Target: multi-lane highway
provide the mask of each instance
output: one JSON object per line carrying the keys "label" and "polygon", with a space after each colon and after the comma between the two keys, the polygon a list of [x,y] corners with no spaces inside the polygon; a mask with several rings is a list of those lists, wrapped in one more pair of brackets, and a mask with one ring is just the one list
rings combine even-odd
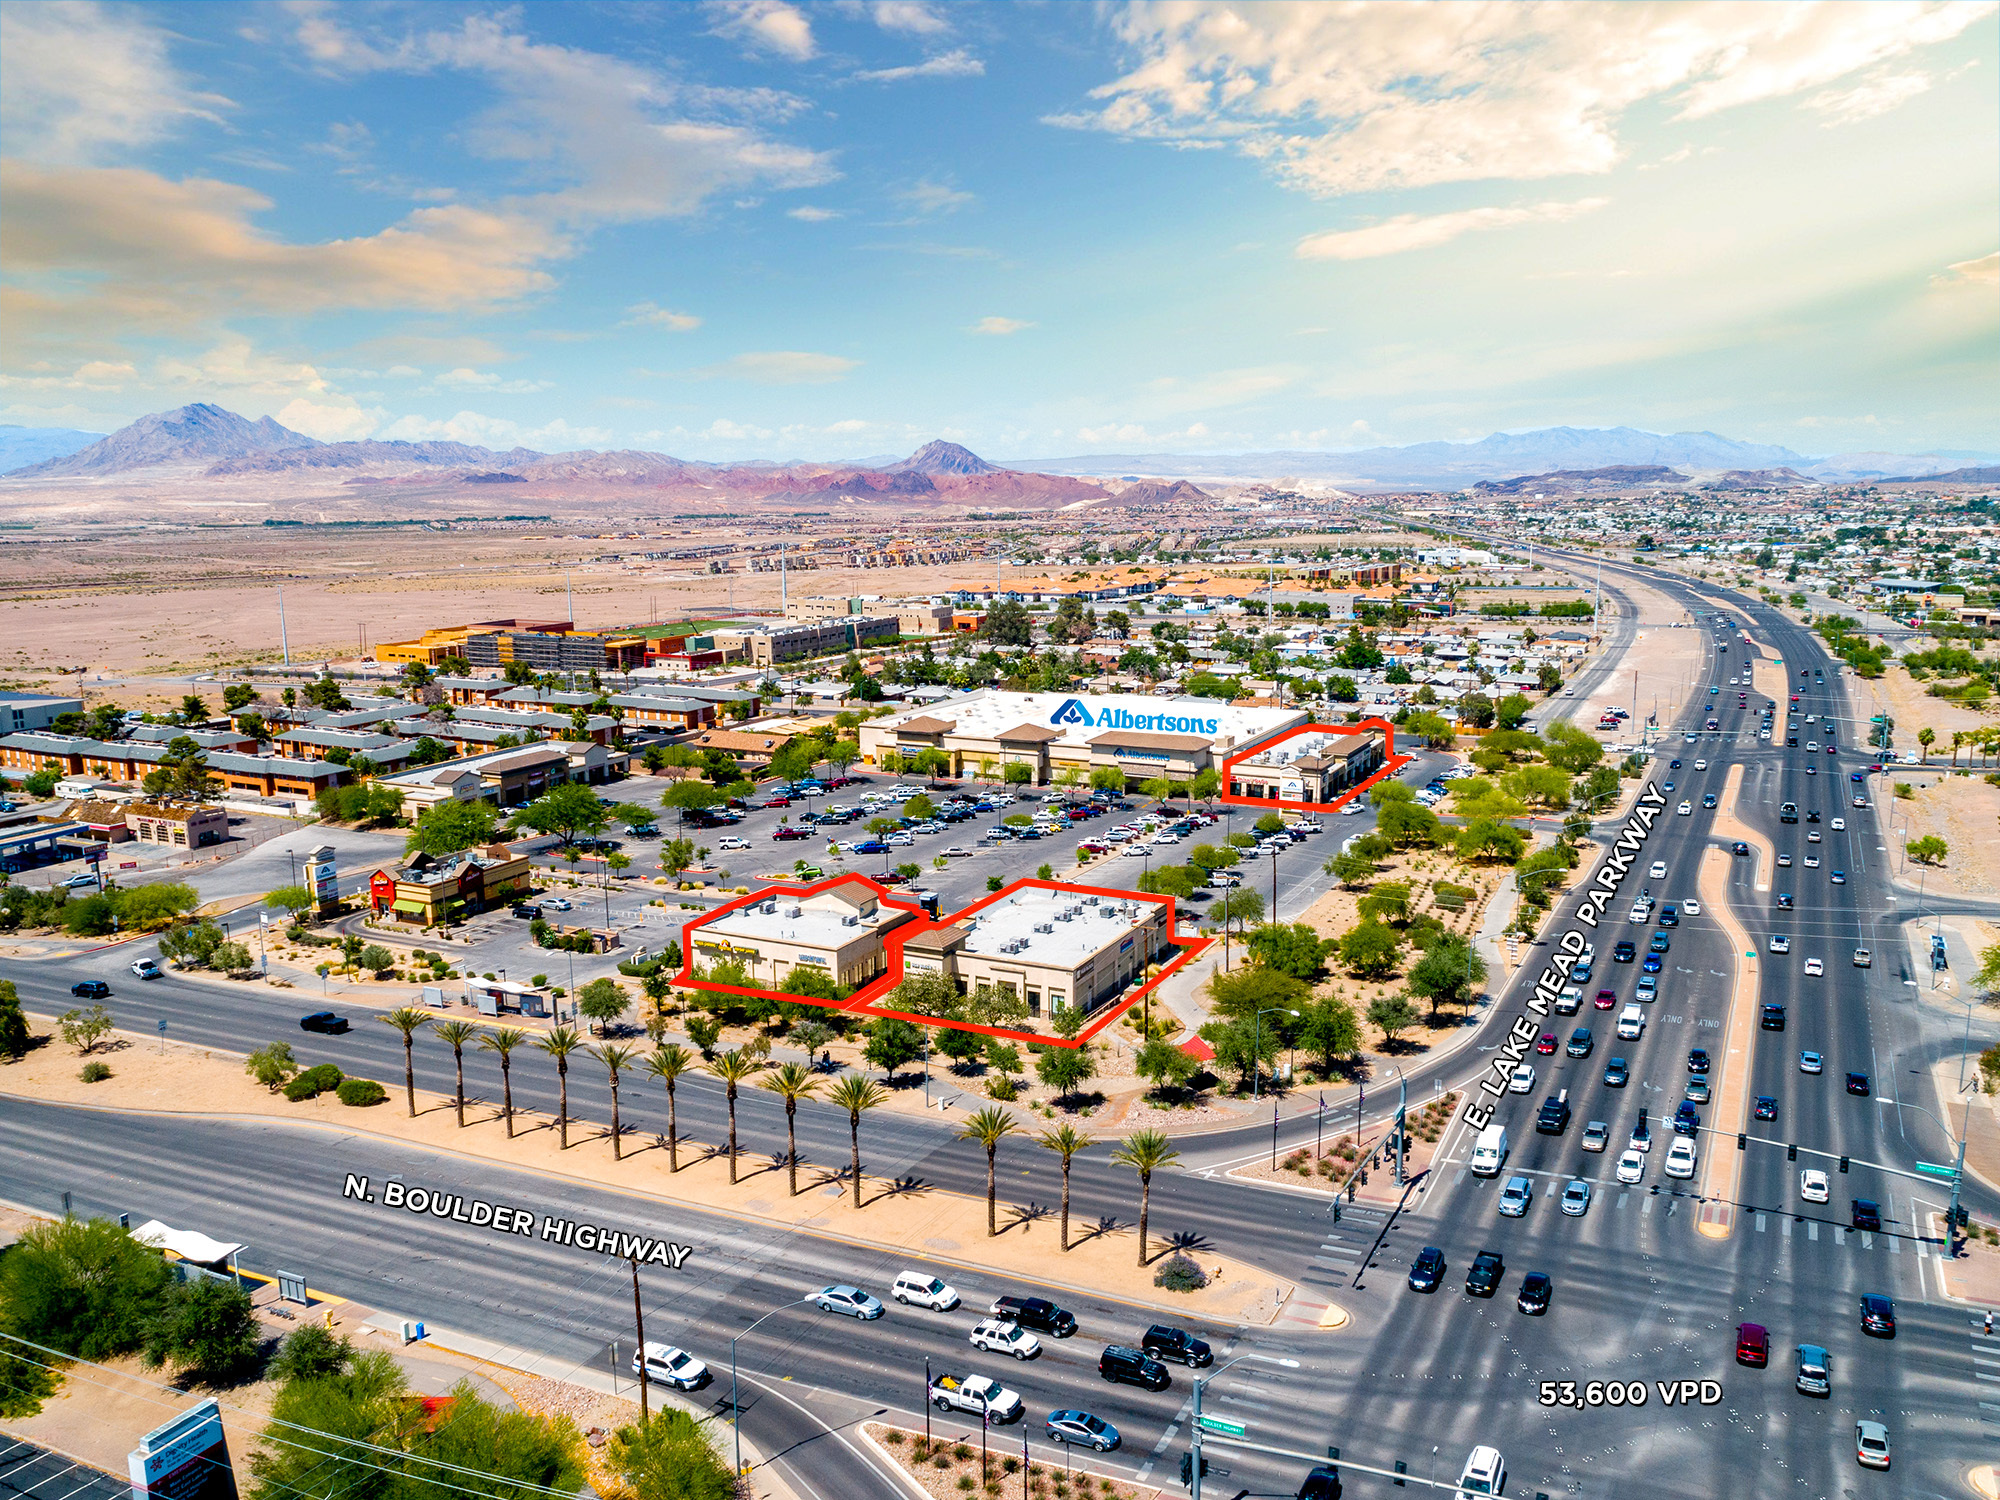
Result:
{"label": "multi-lane highway", "polygon": [[[1266,1265],[1355,1314],[1339,1334],[1292,1326],[1199,1329],[1225,1356],[1260,1354],[1219,1377],[1205,1405],[1244,1422],[1254,1440],[1376,1464],[1453,1477],[1473,1444],[1501,1447],[1512,1471],[1508,1493],[1610,1497],[1958,1494],[1964,1466],[1990,1454],[2000,1412],[1980,1399],[2000,1370],[1966,1307],[1941,1298],[1927,1217],[1945,1196],[1865,1165],[1951,1159],[1920,1070],[1936,1052],[1904,969],[1903,900],[1890,885],[1880,809],[1845,807],[1857,789],[1873,804],[1879,779],[1847,780],[1865,761],[1838,669],[1802,629],[1727,595],[1647,574],[1644,581],[1684,602],[1713,649],[1718,607],[1749,631],[1801,704],[1779,693],[1772,741],[1757,738],[1762,691],[1735,707],[1750,653],[1734,629],[1700,692],[1648,771],[1667,802],[1593,940],[1598,954],[1581,1014],[1538,1021],[1565,1042],[1578,1024],[1596,1033],[1590,1056],[1534,1055],[1534,1089],[1498,1101],[1513,1151],[1497,1180],[1470,1175],[1464,1130],[1402,1214],[1351,1210],[1336,1225],[1317,1199],[1190,1172],[1155,1183],[1154,1224]],[[269,1126],[144,1119],[15,1105],[0,1118],[6,1198],[178,1219],[249,1242],[255,1269],[304,1268],[318,1285],[506,1344],[590,1363],[624,1330],[627,1305],[617,1269],[587,1255],[341,1201],[345,1172],[404,1177],[545,1212],[642,1225],[695,1247],[682,1274],[660,1273],[648,1329],[726,1368],[729,1336],[813,1287],[842,1278],[884,1291],[900,1257],[413,1149]],[[914,1414],[924,1358],[991,1368],[963,1342],[972,1317],[892,1310],[880,1323],[854,1326],[794,1307],[745,1338],[746,1433],[811,1495],[893,1493],[844,1425],[877,1409]],[[1126,1435],[1109,1466],[1166,1481],[1187,1440],[1188,1380],[1156,1396],[1096,1380],[1096,1350],[1143,1330],[1145,1310],[1063,1292],[1084,1330],[1031,1365],[994,1370],[1040,1413],[1069,1403],[1098,1409]],[[1642,886],[1663,902],[1695,897],[1732,767],[1742,767],[1736,813],[1793,864],[1726,855],[1728,904],[1760,952],[1761,1001],[1786,1006],[1784,1031],[1748,1030],[1745,1054],[1727,1050],[1735,953],[1712,906],[1674,928],[1641,1038],[1615,1041],[1613,1019],[1635,993],[1639,965],[1611,958],[1621,937],[1644,953],[1657,924],[1625,920]],[[235,1048],[292,1033],[298,1004],[267,992],[118,977],[128,952],[17,968],[30,1007],[60,1008],[75,977],[111,977],[120,1024]],[[1702,1178],[1672,1182],[1661,1171],[1694,1045],[1710,1050],[1716,1098],[1738,1068],[1778,1117],[1749,1123],[1728,1235],[1698,1232]],[[882,1116],[863,1127],[870,1172],[978,1192],[985,1164],[935,1117]],[[1492,1004],[1481,1047],[1411,1073],[1417,1090],[1474,1083],[1555,947],[1545,943]],[[396,1077],[401,1039],[369,1023],[302,1049],[364,1075]],[[1291,1494],[1304,1465],[1214,1449],[1221,1494]],[[1130,1215],[1134,1184],[1096,1154],[1077,1163],[1076,1212]],[[1824,1205],[1804,1203],[1784,1142],[1853,1158]],[[1545,1382],[1573,1382],[1586,1399],[1592,1382],[1646,1382],[1646,1406],[1544,1406]],[[1010,1141],[1000,1164],[1016,1195],[1052,1196],[1052,1158]],[[800,1115],[801,1149],[822,1161],[845,1158],[845,1119],[807,1105]],[[1819,1401],[1793,1391],[1792,1348],[1801,1342],[1831,1350],[1832,1394]],[[1896,1468],[1879,1476],[1854,1465],[1853,1422],[1863,1416],[1888,1424]],[[724,1121],[721,1097],[700,1082],[681,1088],[683,1129],[715,1140]],[[1269,1145],[1264,1125],[1189,1142],[1192,1159],[1218,1163]],[[1655,1129],[1642,1183],[1618,1184],[1613,1169],[1642,1107]],[[778,1104],[750,1091],[738,1106],[752,1150],[781,1139]],[[1894,1297],[1900,1326],[1893,1341],[1862,1333],[1856,1304],[1865,1292]],[[1440,1247],[1449,1267],[1437,1293],[1410,1292],[1403,1276],[1423,1244]],[[1464,1271],[1488,1247],[1507,1262],[1498,1296],[1466,1296]],[[1749,1320],[1771,1330],[1770,1368],[1735,1364],[1735,1328]],[[1701,1105],[1701,1156],[1735,1151],[1736,1123]],[[1516,1312],[1514,1295],[1530,1270],[1554,1281],[1547,1315]],[[1497,1214],[1499,1185],[1518,1173],[1535,1185],[1534,1203],[1519,1219]],[[973,1306],[1010,1287],[983,1273],[940,1263]],[[1665,1406],[1657,1381],[1719,1384],[1714,1405]],[[550,1109],[555,1083],[530,1065],[514,1072],[520,1102]],[[1536,1134],[1535,1110],[1566,1087],[1573,1117],[1562,1134]],[[624,1113],[641,1130],[664,1126],[664,1102],[627,1088]],[[571,1108],[602,1119],[601,1083],[575,1069]],[[1565,1216],[1555,1195],[1577,1177],[1594,1185],[1588,1212]],[[417,1050],[421,1079],[442,1084],[448,1057],[428,1039]],[[1853,1231],[1848,1199],[1879,1202],[1882,1230]],[[486,1054],[467,1057],[470,1086],[497,1093]],[[1580,1140],[1593,1119],[1609,1126],[1610,1150],[1586,1154]],[[1559,904],[1550,939],[1574,928],[1575,893]],[[1806,754],[1831,719],[1840,752]],[[1826,1055],[1822,1074],[1799,1071],[1802,1048]],[[1604,1081],[1610,1056],[1631,1068],[1622,1088]],[[1848,1070],[1870,1075],[1867,1097],[1845,1091]],[[1388,1493],[1379,1483],[1350,1475],[1349,1494]],[[1803,810],[1800,824],[1777,821],[1784,800]],[[1615,992],[1613,1010],[1590,1005],[1598,987]]]}

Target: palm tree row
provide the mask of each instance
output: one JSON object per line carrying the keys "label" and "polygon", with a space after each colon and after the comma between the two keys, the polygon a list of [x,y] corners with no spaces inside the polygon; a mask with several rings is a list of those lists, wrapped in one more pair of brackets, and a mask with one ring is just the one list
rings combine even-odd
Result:
{"label": "palm tree row", "polygon": [[[695,1055],[680,1044],[664,1043],[642,1058],[637,1047],[608,1043],[591,1050],[576,1029],[558,1025],[535,1044],[556,1061],[559,1086],[557,1125],[560,1149],[568,1150],[568,1074],[570,1057],[581,1050],[595,1057],[606,1069],[611,1093],[613,1159],[622,1159],[621,1074],[636,1065],[661,1082],[667,1097],[669,1171],[679,1172],[676,1084],[695,1062]],[[1148,1128],[1128,1136],[1111,1154],[1111,1162],[1133,1169],[1140,1181],[1139,1265],[1147,1264],[1151,1182],[1154,1173],[1177,1163],[1179,1154],[1163,1131]],[[1014,1115],[991,1104],[965,1118],[956,1138],[980,1144],[987,1157],[986,1207],[989,1238],[997,1235],[997,1152],[1000,1142],[1019,1127]],[[818,1096],[819,1082],[804,1063],[790,1062],[775,1068],[759,1085],[782,1099],[786,1115],[788,1196],[798,1195],[796,1117],[799,1101]],[[860,1116],[888,1100],[887,1092],[873,1080],[853,1074],[840,1079],[825,1097],[849,1116],[854,1204],[861,1207]],[[760,1070],[761,1062],[743,1049],[724,1053],[702,1066],[723,1083],[728,1113],[727,1157],[731,1184],[738,1183],[737,1103],[740,1085]],[[1059,1243],[1065,1253],[1071,1248],[1069,1230],[1072,1160],[1097,1142],[1067,1122],[1034,1137],[1036,1144],[1060,1157],[1062,1174]],[[504,1027],[480,1036],[479,1045],[499,1056],[503,1085],[502,1113],[510,1139],[514,1133],[510,1056],[529,1034]],[[463,1047],[480,1029],[469,1021],[439,1021],[433,1029],[453,1049],[456,1078],[454,1103],[458,1127],[464,1127]],[[414,1117],[413,1034],[432,1020],[422,1012],[406,1006],[381,1017],[404,1038],[407,1110]]]}

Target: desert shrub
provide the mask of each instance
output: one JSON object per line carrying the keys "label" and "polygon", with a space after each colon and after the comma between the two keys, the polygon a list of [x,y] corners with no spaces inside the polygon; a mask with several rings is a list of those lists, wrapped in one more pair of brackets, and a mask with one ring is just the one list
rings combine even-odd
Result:
{"label": "desert shrub", "polygon": [[101,1062],[90,1062],[83,1067],[79,1075],[81,1081],[88,1084],[105,1080],[112,1076],[112,1068]]}
{"label": "desert shrub", "polygon": [[989,1097],[997,1101],[1010,1102],[1018,1099],[1019,1091],[1017,1083],[1012,1077],[1004,1074],[997,1074],[987,1079],[986,1090]]}
{"label": "desert shrub", "polygon": [[324,1092],[338,1088],[344,1078],[341,1070],[335,1065],[329,1063],[317,1065],[300,1073],[284,1086],[285,1097],[292,1102],[301,1102],[312,1099]]}
{"label": "desert shrub", "polygon": [[1163,1262],[1155,1276],[1154,1285],[1166,1290],[1181,1293],[1190,1293],[1209,1285],[1209,1277],[1191,1258],[1177,1253]]}
{"label": "desert shrub", "polygon": [[336,1090],[339,1101],[345,1105],[359,1107],[383,1103],[387,1096],[385,1088],[376,1081],[358,1078],[345,1078],[338,1084]]}

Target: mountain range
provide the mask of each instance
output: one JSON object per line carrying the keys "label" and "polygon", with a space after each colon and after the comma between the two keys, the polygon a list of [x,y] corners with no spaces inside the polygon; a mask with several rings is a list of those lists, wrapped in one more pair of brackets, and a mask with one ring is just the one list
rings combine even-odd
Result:
{"label": "mountain range", "polygon": [[1434,442],[1343,451],[1282,451],[1240,454],[1098,454],[995,465],[956,443],[932,441],[902,460],[718,464],[637,450],[542,452],[520,447],[502,451],[453,441],[320,441],[264,417],[254,421],[209,403],[145,416],[106,437],[65,429],[0,428],[0,474],[13,481],[90,480],[149,473],[178,479],[323,474],[350,486],[450,486],[464,484],[642,487],[719,500],[761,498],[798,504],[882,501],[1059,506],[1116,500],[1121,505],[1193,502],[1209,498],[1186,479],[1299,480],[1364,490],[1498,488],[1519,493],[1536,484],[1567,490],[1704,481],[1728,488],[1955,475],[1983,476],[1996,455],[1958,450],[1922,455],[1855,453],[1815,459],[1781,446],[1746,442],[1703,431],[1661,434],[1630,428],[1558,427],[1491,435],[1472,443]]}

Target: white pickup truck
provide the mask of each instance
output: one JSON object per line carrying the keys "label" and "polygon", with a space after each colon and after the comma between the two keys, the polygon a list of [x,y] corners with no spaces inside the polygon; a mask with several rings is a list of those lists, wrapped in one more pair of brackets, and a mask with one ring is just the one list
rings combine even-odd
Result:
{"label": "white pickup truck", "polygon": [[946,1374],[933,1381],[929,1389],[931,1400],[940,1410],[949,1411],[955,1409],[980,1415],[987,1421],[998,1423],[1008,1422],[1019,1416],[1022,1410],[1022,1400],[1018,1393],[1000,1386],[985,1377],[970,1376],[962,1377]]}

